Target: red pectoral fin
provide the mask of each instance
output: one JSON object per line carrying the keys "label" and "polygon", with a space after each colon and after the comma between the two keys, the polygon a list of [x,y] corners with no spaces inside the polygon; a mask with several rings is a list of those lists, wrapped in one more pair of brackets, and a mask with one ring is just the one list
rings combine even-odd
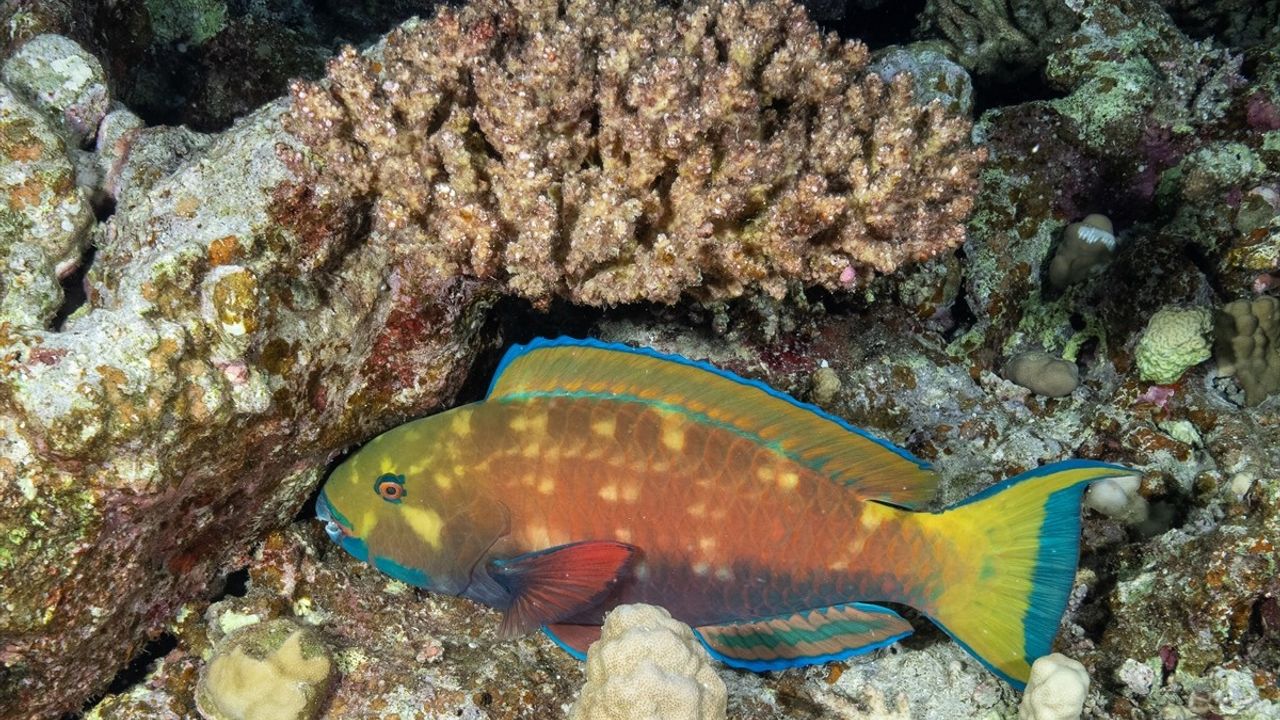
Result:
{"label": "red pectoral fin", "polygon": [[603,600],[624,575],[628,565],[638,551],[634,546],[608,541],[587,541],[560,546],[503,560],[491,561],[489,570],[492,577],[508,591],[512,599],[499,630],[499,637],[506,639],[521,636],[541,626],[559,622],[589,609]]}

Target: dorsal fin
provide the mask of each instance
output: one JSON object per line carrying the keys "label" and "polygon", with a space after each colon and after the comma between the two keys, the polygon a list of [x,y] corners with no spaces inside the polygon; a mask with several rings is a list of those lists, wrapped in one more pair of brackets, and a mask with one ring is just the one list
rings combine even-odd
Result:
{"label": "dorsal fin", "polygon": [[527,345],[514,345],[503,359],[489,389],[487,400],[502,402],[542,397],[573,397],[610,398],[655,405],[686,414],[694,420],[724,427],[753,439],[843,485],[862,499],[880,500],[911,509],[928,502],[935,494],[937,479],[926,463],[899,448],[820,410],[765,385],[697,361],[624,345],[564,337],[553,340],[539,338]]}

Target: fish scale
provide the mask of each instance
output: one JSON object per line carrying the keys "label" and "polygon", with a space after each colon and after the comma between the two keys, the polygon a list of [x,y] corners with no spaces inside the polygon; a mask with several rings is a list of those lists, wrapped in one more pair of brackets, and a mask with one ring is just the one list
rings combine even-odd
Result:
{"label": "fish scale", "polygon": [[[882,524],[864,541],[882,549],[848,559],[845,552],[859,534],[860,504],[832,482],[733,432],[676,420],[666,420],[667,431],[682,438],[680,450],[665,446],[663,412],[641,404],[617,401],[555,399],[477,406],[472,411],[484,443],[469,452],[488,454],[491,459],[489,478],[513,516],[522,520],[497,552],[518,555],[575,540],[617,540],[643,547],[645,575],[625,584],[616,601],[599,609],[601,613],[619,602],[659,602],[697,626],[826,606],[850,597],[895,602],[907,602],[899,570],[910,566],[905,555],[933,542],[908,522]],[[568,451],[602,417],[612,418],[612,433],[593,438],[606,449],[605,458],[589,462]],[[519,492],[531,476],[555,478],[555,494]],[[512,431],[512,425],[528,428],[530,417],[546,417],[545,431]],[[713,539],[718,554],[702,552],[698,539]],[[627,487],[644,488],[632,502],[625,499]],[[837,572],[827,567],[847,558],[848,568]],[[524,451],[531,443],[540,449],[537,457],[526,457]],[[657,516],[666,520],[660,527],[647,519]],[[671,469],[653,473],[658,462]],[[779,480],[794,475],[794,486]],[[729,568],[728,579],[715,570]]]}
{"label": "fish scale", "polygon": [[714,657],[737,668],[768,670],[841,659],[888,645],[913,632],[910,623],[877,602],[904,603],[922,612],[1001,678],[1021,688],[1033,660],[1049,651],[1071,589],[1078,551],[1080,499],[1088,481],[1131,474],[1127,467],[1072,459],[1029,471],[939,512],[920,511],[936,491],[937,475],[909,452],[763,385],[688,359],[625,346],[563,338],[514,347],[503,360],[485,400],[404,424],[373,439],[334,470],[317,499],[317,514],[339,546],[388,575],[427,590],[465,596],[504,611],[498,637],[509,638],[540,627],[557,643],[580,658],[598,635],[604,613],[624,602],[658,603],[687,624]]}

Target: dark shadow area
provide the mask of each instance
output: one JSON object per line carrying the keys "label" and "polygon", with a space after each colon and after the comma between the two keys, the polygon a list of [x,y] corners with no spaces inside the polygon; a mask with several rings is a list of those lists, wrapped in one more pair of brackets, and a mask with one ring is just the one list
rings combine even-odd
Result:
{"label": "dark shadow area", "polygon": [[86,702],[81,712],[65,714],[61,720],[75,720],[82,717],[84,712],[98,704],[104,697],[125,692],[143,680],[155,662],[164,657],[178,646],[177,638],[170,633],[165,633],[146,644],[140,653],[133,658],[112,680],[105,692],[95,696]]}
{"label": "dark shadow area", "polygon": [[1021,104],[1026,102],[1055,100],[1065,97],[1069,94],[1056,89],[1048,84],[1043,75],[1043,68],[1038,68],[1036,72],[1027,74],[1020,77],[971,75],[974,85],[974,117],[976,118],[989,109]]}
{"label": "dark shadow area", "polygon": [[84,253],[78,266],[73,272],[59,281],[63,291],[63,301],[51,323],[51,329],[55,331],[61,331],[67,319],[72,314],[87,302],[87,294],[84,281],[88,271],[92,264],[96,254],[96,247],[90,246]]}
{"label": "dark shadow area", "polygon": [[823,30],[835,31],[841,38],[861,40],[873,51],[889,45],[910,43],[914,40],[913,33],[917,25],[919,15],[925,8],[926,0],[891,0],[879,3],[874,8],[865,8],[859,0],[808,0],[803,3]]}
{"label": "dark shadow area", "polygon": [[512,345],[527,343],[538,337],[552,338],[561,336],[586,337],[592,329],[606,314],[604,310],[574,306],[566,301],[556,300],[546,312],[538,311],[527,300],[505,297],[499,301],[489,315],[490,326],[484,334],[501,339],[500,346],[481,352],[471,366],[471,370],[456,400],[457,405],[478,401],[484,398],[499,362]]}
{"label": "dark shadow area", "polygon": [[211,602],[216,602],[231,597],[244,597],[247,593],[247,587],[249,576],[249,572],[247,568],[242,568],[231,573],[226,577],[223,591],[219,596],[212,599]]}

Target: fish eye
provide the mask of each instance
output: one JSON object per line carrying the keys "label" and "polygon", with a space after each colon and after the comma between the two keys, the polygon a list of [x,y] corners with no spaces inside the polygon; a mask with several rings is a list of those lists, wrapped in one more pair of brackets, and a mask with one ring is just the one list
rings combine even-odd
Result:
{"label": "fish eye", "polygon": [[404,487],[404,475],[382,474],[375,482],[374,489],[382,499],[392,503],[398,503],[404,498],[407,493]]}

